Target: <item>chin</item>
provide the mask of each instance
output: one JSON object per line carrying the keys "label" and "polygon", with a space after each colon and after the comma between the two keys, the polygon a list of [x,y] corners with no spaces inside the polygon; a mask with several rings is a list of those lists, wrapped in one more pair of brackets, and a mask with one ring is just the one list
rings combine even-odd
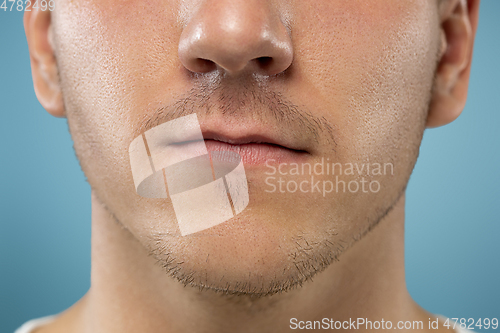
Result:
{"label": "chin", "polygon": [[[333,248],[335,241],[331,239],[332,235],[324,230],[314,230],[304,225],[290,225],[292,221],[296,224],[297,219],[291,219],[287,213],[280,218],[259,214],[262,210],[249,208],[239,215],[217,226],[183,237],[157,237],[149,244],[150,250],[168,275],[175,278],[185,285],[226,295],[241,295],[264,296],[287,291],[297,287],[328,266],[336,257],[339,249]],[[309,230],[306,234],[299,230]]]}

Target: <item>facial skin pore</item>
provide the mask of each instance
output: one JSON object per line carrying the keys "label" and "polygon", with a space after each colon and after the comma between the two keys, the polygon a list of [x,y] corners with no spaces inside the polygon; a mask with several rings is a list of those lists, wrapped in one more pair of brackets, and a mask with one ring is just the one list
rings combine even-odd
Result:
{"label": "facial skin pore", "polygon": [[[466,99],[473,41],[476,29],[479,1],[443,0],[358,0],[342,1],[186,0],[162,1],[60,0],[54,12],[34,12],[25,14],[25,27],[30,51],[35,90],[42,105],[54,116],[67,117],[76,153],[92,189],[92,285],[88,295],[40,332],[288,332],[290,317],[308,320],[362,318],[393,320],[423,320],[426,324],[430,315],[414,303],[406,290],[404,272],[404,192],[418,155],[424,128],[444,125],[459,116]],[[155,125],[195,112],[204,131],[227,136],[264,134],[277,139],[299,162],[313,165],[324,160],[342,164],[392,164],[392,173],[377,176],[363,175],[380,183],[380,191],[373,193],[343,191],[324,196],[320,193],[268,193],[265,181],[267,168],[252,152],[248,158],[256,163],[246,166],[250,200],[247,210],[221,225],[184,237],[179,233],[170,199],[144,199],[135,192],[127,149],[134,138]],[[284,180],[299,182],[310,179],[310,175],[291,175],[288,164]],[[362,175],[340,175],[345,182],[359,181]],[[315,175],[318,181],[332,180],[331,175]]]}

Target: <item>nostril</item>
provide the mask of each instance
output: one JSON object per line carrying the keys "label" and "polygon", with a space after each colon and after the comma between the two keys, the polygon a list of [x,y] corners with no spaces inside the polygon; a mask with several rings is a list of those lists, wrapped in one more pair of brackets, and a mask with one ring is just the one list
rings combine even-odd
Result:
{"label": "nostril", "polygon": [[196,69],[195,72],[202,72],[204,73],[212,71],[216,69],[218,67],[217,66],[213,61],[206,59],[200,58],[196,58],[194,64]]}
{"label": "nostril", "polygon": [[265,57],[260,57],[256,59],[257,62],[261,68],[265,69],[269,68],[273,60],[273,58],[272,57],[264,56]]}

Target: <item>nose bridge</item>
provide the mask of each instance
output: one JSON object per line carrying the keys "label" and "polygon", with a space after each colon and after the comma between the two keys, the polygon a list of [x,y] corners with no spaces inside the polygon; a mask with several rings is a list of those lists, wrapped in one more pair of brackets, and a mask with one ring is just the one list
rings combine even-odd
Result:
{"label": "nose bridge", "polygon": [[179,44],[179,56],[181,61],[188,70],[195,72],[206,72],[216,68],[221,69],[231,74],[238,74],[249,67],[263,71],[270,75],[276,74],[286,69],[290,64],[293,56],[290,36],[288,31],[281,19],[279,9],[265,0],[207,0],[202,2],[188,20],[182,32]]}

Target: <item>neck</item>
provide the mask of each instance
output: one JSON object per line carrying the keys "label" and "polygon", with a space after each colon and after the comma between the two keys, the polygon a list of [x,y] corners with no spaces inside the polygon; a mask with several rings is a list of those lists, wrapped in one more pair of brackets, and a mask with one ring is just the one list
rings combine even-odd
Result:
{"label": "neck", "polygon": [[[395,324],[400,320],[422,320],[427,330],[429,315],[415,304],[406,290],[404,268],[404,195],[388,215],[370,232],[342,255],[339,260],[301,287],[286,293],[260,298],[234,296],[230,297],[186,287],[168,277],[163,270],[132,235],[118,224],[94,196],[92,202],[92,263],[91,288],[88,293],[78,304],[74,322],[84,332],[225,332],[277,332],[288,331],[301,321],[320,321],[326,318],[338,321],[361,318],[373,321],[390,320]],[[365,327],[361,325],[357,331],[364,331]]]}

